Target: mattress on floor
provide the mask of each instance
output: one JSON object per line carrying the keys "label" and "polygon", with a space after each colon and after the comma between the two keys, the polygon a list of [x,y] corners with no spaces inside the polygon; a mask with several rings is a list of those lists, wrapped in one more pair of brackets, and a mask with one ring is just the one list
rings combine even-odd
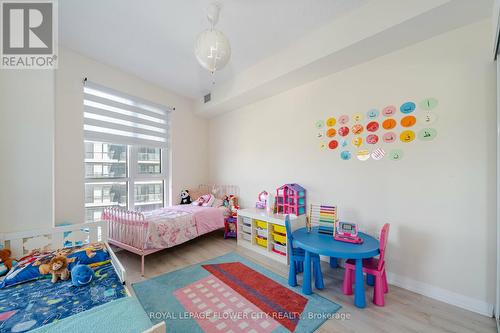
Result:
{"label": "mattress on floor", "polygon": [[151,322],[138,300],[134,297],[125,297],[93,308],[89,310],[50,324],[41,327],[32,331],[32,333],[77,333],[81,332],[104,333],[139,333],[145,331],[153,326]]}
{"label": "mattress on floor", "polygon": [[111,301],[127,296],[125,289],[111,264],[107,264],[94,269],[95,277],[89,285],[78,287],[73,286],[70,280],[51,283],[50,279],[37,280],[6,288],[0,290],[0,333],[7,332],[24,332],[82,312]]}

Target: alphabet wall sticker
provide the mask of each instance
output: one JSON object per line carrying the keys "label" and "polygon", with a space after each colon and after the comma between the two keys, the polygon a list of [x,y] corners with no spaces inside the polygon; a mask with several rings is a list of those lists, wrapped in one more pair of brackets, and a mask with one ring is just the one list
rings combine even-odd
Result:
{"label": "alphabet wall sticker", "polygon": [[350,114],[331,115],[315,122],[316,135],[319,141],[319,147],[326,152],[338,154],[341,160],[346,161],[353,160],[366,161],[370,159],[377,161],[385,159],[396,161],[402,160],[405,154],[403,148],[409,149],[416,142],[422,142],[426,144],[435,140],[438,132],[434,125],[438,119],[438,100],[433,97],[428,97],[418,102],[410,100],[403,101],[398,108],[393,104],[386,105],[380,108],[371,108],[364,112],[354,112]]}

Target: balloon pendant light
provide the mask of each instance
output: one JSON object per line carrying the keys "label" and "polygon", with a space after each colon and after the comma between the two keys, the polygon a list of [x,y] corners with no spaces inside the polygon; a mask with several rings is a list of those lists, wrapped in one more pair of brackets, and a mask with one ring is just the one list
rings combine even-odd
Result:
{"label": "balloon pendant light", "polygon": [[195,45],[195,54],[197,59],[201,66],[213,73],[218,70],[222,69],[229,61],[231,54],[231,47],[228,39],[222,32],[214,28],[219,19],[220,7],[217,3],[209,5],[207,17],[211,25],[211,28],[204,31],[199,34]]}

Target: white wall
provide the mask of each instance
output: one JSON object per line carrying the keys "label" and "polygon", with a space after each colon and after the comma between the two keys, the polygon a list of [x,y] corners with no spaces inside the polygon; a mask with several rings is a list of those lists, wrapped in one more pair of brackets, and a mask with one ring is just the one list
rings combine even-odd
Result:
{"label": "white wall", "polygon": [[59,48],[59,68],[56,74],[56,107],[55,158],[55,218],[56,224],[65,222],[80,223],[84,221],[84,180],[83,119],[83,92],[82,79],[87,76],[89,80],[125,93],[168,106],[172,106],[176,108],[171,117],[172,131],[172,195],[175,202],[181,189],[196,186],[201,183],[206,183],[208,178],[207,141],[208,125],[207,120],[194,115],[192,101],[126,73],[88,58],[65,48]]}
{"label": "white wall", "polygon": [[[307,188],[309,202],[338,204],[341,219],[359,223],[364,230],[376,234],[384,222],[391,222],[388,253],[388,268],[393,282],[413,290],[483,313],[491,313],[495,295],[495,175],[496,157],[495,68],[491,58],[491,21],[484,21],[442,35],[217,117],[210,121],[210,177],[213,182],[239,184],[241,192],[241,204],[246,207],[254,205],[257,193],[263,189],[272,190],[283,183],[298,182]],[[404,147],[406,156],[399,163],[388,160],[362,162],[353,160],[346,162],[339,159],[339,151],[320,151],[314,125],[317,120],[333,115],[364,113],[371,108],[393,104],[398,105],[407,100],[419,100],[432,96],[439,98],[437,130],[439,135],[434,142],[415,142]]]}
{"label": "white wall", "polygon": [[53,223],[53,199],[54,113],[54,72],[50,70],[0,70],[0,224],[0,232],[11,232],[29,229],[52,227]]}

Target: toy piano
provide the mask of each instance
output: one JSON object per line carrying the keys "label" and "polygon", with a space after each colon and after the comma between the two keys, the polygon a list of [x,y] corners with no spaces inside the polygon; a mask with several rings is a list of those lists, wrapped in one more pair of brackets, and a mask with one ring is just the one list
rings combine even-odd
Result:
{"label": "toy piano", "polygon": [[363,239],[361,239],[358,235],[358,229],[357,224],[353,223],[345,222],[338,222],[336,226],[335,234],[334,235],[334,239],[339,241],[352,243],[359,244],[363,243]]}

